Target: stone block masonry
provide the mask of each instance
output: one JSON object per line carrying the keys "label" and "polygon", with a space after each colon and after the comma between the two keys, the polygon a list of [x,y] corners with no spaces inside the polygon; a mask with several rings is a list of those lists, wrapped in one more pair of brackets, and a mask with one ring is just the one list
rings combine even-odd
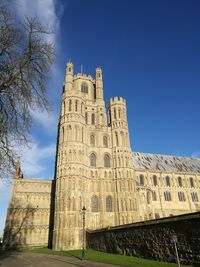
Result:
{"label": "stone block masonry", "polygon": [[195,266],[200,266],[200,212],[188,214],[148,221],[130,224],[126,225],[99,230],[87,232],[87,247],[99,251],[124,255],[133,256],[169,262],[176,262],[176,257],[174,245],[171,241],[172,235],[176,234],[178,240],[177,244],[179,257],[182,264],[192,264]]}

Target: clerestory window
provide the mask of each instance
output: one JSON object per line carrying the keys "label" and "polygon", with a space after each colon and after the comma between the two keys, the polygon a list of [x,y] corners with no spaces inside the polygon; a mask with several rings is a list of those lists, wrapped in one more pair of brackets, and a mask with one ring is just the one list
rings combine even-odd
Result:
{"label": "clerestory window", "polygon": [[171,186],[170,181],[170,177],[168,176],[166,176],[166,186],[169,187]]}

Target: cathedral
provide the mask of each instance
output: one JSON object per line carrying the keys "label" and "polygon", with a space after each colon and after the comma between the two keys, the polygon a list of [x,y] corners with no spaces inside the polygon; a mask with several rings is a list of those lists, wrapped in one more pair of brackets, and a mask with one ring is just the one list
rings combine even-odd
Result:
{"label": "cathedral", "polygon": [[110,99],[106,110],[103,92],[103,82],[102,71],[100,67],[96,68],[94,77],[82,73],[74,74],[72,62],[68,62],[66,66],[66,73],[62,91],[62,100],[58,128],[57,147],[55,163],[55,176],[52,180],[24,178],[19,161],[14,175],[4,234],[4,245],[8,247],[37,246],[48,246],[56,250],[62,250],[81,249],[83,237],[83,209],[85,209],[85,229],[92,230],[165,217],[194,212],[200,210],[200,158],[194,158],[134,152],[131,150],[127,116],[126,100],[121,97],[115,97]]}

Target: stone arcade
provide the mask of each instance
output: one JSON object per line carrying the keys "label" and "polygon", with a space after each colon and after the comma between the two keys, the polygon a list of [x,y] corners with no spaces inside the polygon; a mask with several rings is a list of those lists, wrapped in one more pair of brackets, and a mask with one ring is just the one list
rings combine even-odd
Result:
{"label": "stone arcade", "polygon": [[4,241],[6,246],[49,246],[56,250],[77,249],[81,247],[82,239],[82,207],[86,206],[86,229],[97,229],[158,218],[193,212],[200,210],[200,159],[194,158],[180,157],[132,152],[130,143],[125,99],[116,97],[110,100],[108,106],[108,116],[107,116],[103,94],[103,81],[101,68],[96,68],[95,78],[82,74],[73,74],[73,65],[70,61],[66,67],[66,74],[63,87],[61,111],[59,119],[55,174],[54,180],[29,179],[24,178],[19,163],[14,176],[4,235]]}

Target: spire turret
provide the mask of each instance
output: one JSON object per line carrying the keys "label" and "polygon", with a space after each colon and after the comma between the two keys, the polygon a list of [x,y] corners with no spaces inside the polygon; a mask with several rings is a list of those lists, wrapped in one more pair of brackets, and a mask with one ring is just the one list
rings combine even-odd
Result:
{"label": "spire turret", "polygon": [[23,177],[23,175],[20,164],[20,159],[18,159],[15,166],[14,178],[17,179],[22,179]]}
{"label": "spire turret", "polygon": [[99,99],[103,99],[103,82],[102,75],[102,71],[100,67],[96,68],[96,97],[97,101]]}
{"label": "spire turret", "polygon": [[69,61],[66,66],[66,70],[65,83],[65,91],[69,91],[72,90],[73,86],[73,63],[72,63]]}

